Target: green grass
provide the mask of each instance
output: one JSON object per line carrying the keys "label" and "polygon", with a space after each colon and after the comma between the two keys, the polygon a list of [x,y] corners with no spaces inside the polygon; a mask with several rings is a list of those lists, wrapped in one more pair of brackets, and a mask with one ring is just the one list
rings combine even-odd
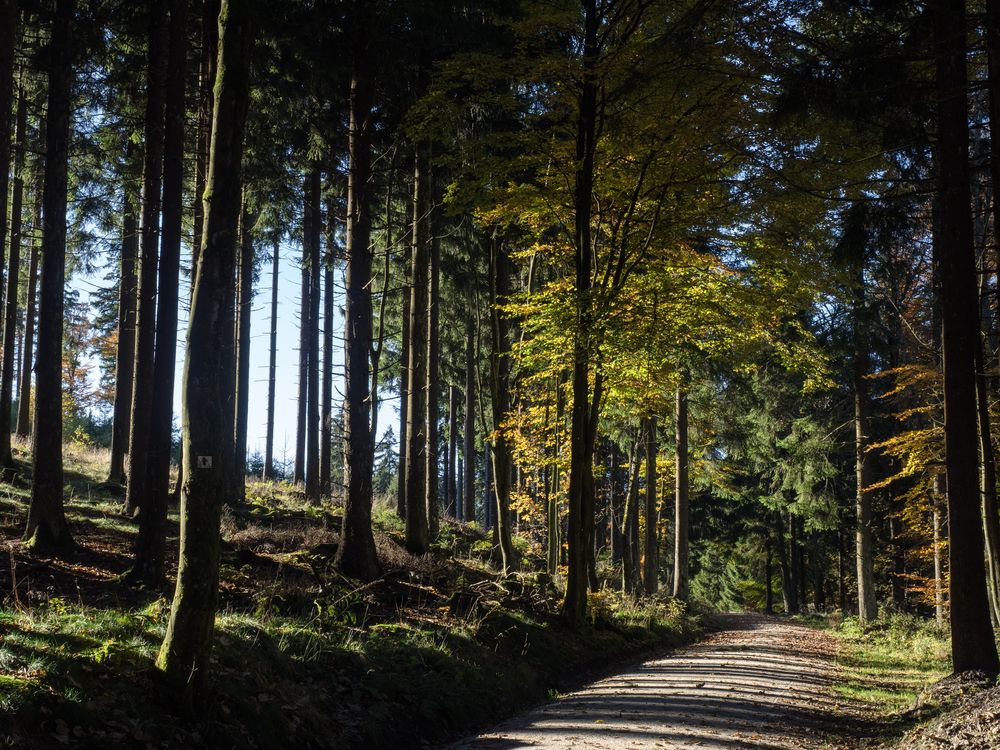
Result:
{"label": "green grass", "polygon": [[[12,737],[37,750],[66,746],[107,750],[152,744],[162,748],[258,746],[284,750],[336,747],[394,748],[471,732],[573,686],[587,674],[650,650],[691,640],[698,633],[698,620],[666,596],[636,605],[607,592],[592,596],[589,627],[573,634],[559,623],[559,592],[548,577],[527,569],[504,579],[490,565],[488,535],[473,525],[446,525],[430,556],[413,558],[401,547],[401,524],[392,511],[376,513],[377,543],[388,574],[370,587],[340,577],[329,566],[330,543],[339,528],[339,510],[331,504],[308,506],[297,489],[280,483],[250,483],[247,505],[228,511],[223,523],[222,587],[212,668],[214,693],[196,717],[180,717],[153,664],[169,615],[170,584],[157,591],[127,589],[116,578],[128,564],[137,522],[120,514],[120,498],[103,484],[104,454],[82,446],[67,446],[67,514],[80,547],[65,560],[38,559],[16,545],[26,505],[25,476],[0,487],[0,519],[11,557],[0,564],[0,728],[0,745]],[[540,563],[526,554],[526,566]]]}
{"label": "green grass", "polygon": [[951,672],[949,632],[937,626],[934,621],[912,615],[884,614],[876,622],[862,627],[856,618],[846,618],[835,631],[841,646],[837,661],[843,671],[843,678],[836,687],[838,694],[846,698],[867,703],[884,715],[898,712],[910,706],[924,688]]}

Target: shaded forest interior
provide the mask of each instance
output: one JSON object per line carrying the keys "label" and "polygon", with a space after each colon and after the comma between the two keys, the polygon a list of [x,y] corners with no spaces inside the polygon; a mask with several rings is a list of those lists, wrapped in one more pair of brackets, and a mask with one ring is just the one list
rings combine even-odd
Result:
{"label": "shaded forest interior", "polygon": [[[1000,419],[1000,160],[990,137],[1000,125],[1000,0],[857,3],[835,0],[287,0],[0,0],[0,522],[10,562],[0,568],[0,717],[0,738],[28,748],[129,746],[398,747],[404,736],[430,742],[477,730],[621,660],[694,640],[715,611],[834,617],[848,639],[905,621],[947,638],[954,673],[1000,673],[1000,520],[995,437]],[[141,684],[144,698],[121,707],[130,684]]]}

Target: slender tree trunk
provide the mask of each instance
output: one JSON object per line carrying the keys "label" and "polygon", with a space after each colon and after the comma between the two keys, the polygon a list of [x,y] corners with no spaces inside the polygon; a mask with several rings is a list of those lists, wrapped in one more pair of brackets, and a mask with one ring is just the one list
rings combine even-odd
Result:
{"label": "slender tree trunk", "polygon": [[674,597],[684,600],[688,599],[689,561],[689,480],[688,419],[688,404],[686,391],[681,386],[676,393],[675,416],[676,420],[675,481],[675,540],[673,588]]}
{"label": "slender tree trunk", "polygon": [[3,337],[2,373],[0,377],[0,468],[6,476],[16,466],[11,451],[11,417],[15,370],[19,280],[21,262],[20,253],[22,241],[22,210],[24,186],[25,140],[26,135],[27,113],[25,90],[22,84],[18,89],[16,121],[16,144],[10,217],[10,248],[8,262]]}
{"label": "slender tree trunk", "polygon": [[406,483],[405,476],[407,463],[409,415],[410,361],[410,328],[412,288],[410,263],[404,263],[405,280],[402,290],[401,340],[399,450],[396,514],[402,519],[406,519]]}
{"label": "slender tree trunk", "polygon": [[464,472],[463,481],[464,519],[469,522],[476,521],[475,506],[475,392],[476,383],[475,369],[474,323],[470,312],[466,322],[466,367],[463,445]]}
{"label": "slender tree trunk", "polygon": [[199,52],[196,145],[194,176],[195,180],[195,199],[193,203],[193,233],[191,271],[191,294],[193,298],[194,282],[203,234],[204,205],[203,201],[209,164],[212,123],[218,46],[218,21],[220,0],[201,0],[201,46]]}
{"label": "slender tree trunk", "polygon": [[838,546],[837,551],[838,573],[838,606],[842,614],[847,611],[847,581],[846,566],[843,531],[839,528],[837,534]]}
{"label": "slender tree trunk", "polygon": [[772,614],[774,613],[773,588],[772,582],[773,576],[773,553],[771,536],[769,532],[765,529],[765,568],[764,572],[765,594],[765,614]]}
{"label": "slender tree trunk", "polygon": [[311,249],[313,210],[310,198],[310,181],[308,173],[303,180],[303,215],[302,238],[299,348],[299,369],[297,411],[296,440],[293,479],[294,484],[304,484],[306,479],[307,461],[308,406],[310,363],[309,359],[310,347],[311,274],[309,268],[309,260]]}
{"label": "slender tree trunk", "polygon": [[242,184],[242,144],[248,100],[249,66],[253,45],[248,2],[223,0],[220,12],[219,66],[215,88],[216,99],[209,171],[205,195],[205,231],[196,277],[187,337],[182,394],[183,451],[186,456],[181,504],[179,568],[167,631],[156,662],[190,708],[203,693],[211,670],[210,655],[217,606],[221,508],[230,499],[233,452],[233,410],[231,401],[234,363],[234,321],[235,269]]}
{"label": "slender tree trunk", "polygon": [[[331,492],[333,431],[333,377],[335,292],[334,269],[334,256],[332,239],[333,231],[328,232],[328,244],[325,256],[323,274],[324,291],[323,360],[322,387],[320,417],[321,421],[320,448],[320,493],[328,496]],[[333,214],[328,212],[328,223],[333,224]]]}
{"label": "slender tree trunk", "polygon": [[867,448],[870,438],[870,402],[867,376],[870,368],[867,329],[864,323],[865,295],[862,260],[858,260],[852,314],[854,330],[854,348],[853,371],[855,406],[856,524],[856,559],[858,598],[858,616],[862,623],[873,621],[877,616],[877,605],[874,586],[871,497],[866,488],[872,484],[871,465]]}
{"label": "slender tree trunk", "polygon": [[357,27],[354,31],[354,57],[349,106],[348,183],[346,298],[345,323],[346,397],[345,401],[346,485],[342,542],[338,549],[336,563],[345,574],[365,580],[373,579],[381,573],[372,531],[371,515],[374,448],[371,427],[370,357],[372,344],[371,249],[371,195],[369,189],[371,166],[373,83],[370,77],[366,33],[369,21],[363,0],[358,0],[354,7]]}
{"label": "slender tree trunk", "polygon": [[129,514],[135,514],[148,494],[148,458],[152,411],[155,349],[158,250],[164,139],[164,115],[167,69],[167,3],[155,3],[150,6],[149,44],[145,122],[145,146],[140,220],[139,271],[137,298],[134,376],[130,420],[130,430],[125,510]]}
{"label": "slender tree trunk", "polygon": [[942,548],[944,541],[942,533],[942,510],[947,510],[946,483],[946,478],[944,474],[938,474],[935,478],[931,518],[933,533],[934,588],[935,592],[935,618],[938,625],[944,625],[946,610],[946,598],[944,580],[944,570]]}
{"label": "slender tree trunk", "polygon": [[414,554],[424,554],[428,549],[427,486],[427,437],[426,410],[427,354],[429,267],[430,241],[428,227],[430,203],[429,147],[425,144],[418,144],[415,151],[413,197],[411,296],[409,327],[409,377],[407,442],[405,474],[406,548]]}
{"label": "slender tree trunk", "polygon": [[450,385],[449,390],[449,441],[447,466],[448,470],[447,495],[447,503],[452,516],[457,519],[461,517],[460,499],[458,495],[458,485],[456,467],[458,448],[458,435],[460,392],[455,385]]}
{"label": "slender tree trunk", "polygon": [[32,450],[33,467],[30,504],[24,539],[30,547],[37,549],[63,549],[73,546],[73,541],[64,511],[63,499],[62,427],[62,348],[68,166],[73,76],[72,28],[74,24],[75,0],[57,0],[53,23],[48,78],[47,125],[42,206],[44,221],[41,252],[42,258],[37,361]]}
{"label": "slender tree trunk", "polygon": [[779,566],[781,577],[781,590],[784,610],[785,614],[794,614],[798,612],[797,592],[793,582],[788,556],[788,550],[786,545],[784,527],[784,519],[781,511],[776,511],[774,515],[775,531],[775,544],[778,552]]}
{"label": "slender tree trunk", "polygon": [[439,431],[440,375],[439,307],[440,297],[440,242],[433,230],[433,221],[429,218],[433,235],[430,242],[429,268],[428,273],[427,330],[426,391],[426,430],[427,440],[426,455],[427,467],[425,476],[428,525],[430,540],[436,540],[439,533],[440,500],[439,495]]}
{"label": "slender tree trunk", "polygon": [[252,232],[257,216],[246,208],[247,199],[244,193],[239,232],[237,279],[237,300],[235,333],[236,345],[236,369],[234,425],[234,460],[233,464],[234,502],[245,503],[246,477],[246,464],[249,409],[251,324],[255,251]]}
{"label": "slender tree trunk", "polygon": [[938,97],[938,141],[937,162],[940,235],[934,247],[934,259],[940,266],[944,386],[946,465],[949,508],[950,606],[953,666],[956,673],[977,669],[995,675],[1000,669],[996,644],[991,626],[987,593],[977,455],[975,359],[979,331],[975,283],[975,253],[973,241],[968,153],[968,113],[966,64],[965,3],[961,0],[942,0],[935,6],[934,27]]}
{"label": "slender tree trunk", "polygon": [[141,514],[135,550],[136,557],[130,576],[130,580],[158,586],[164,579],[167,508],[170,491],[170,466],[172,439],[174,386],[177,343],[180,263],[183,209],[183,180],[185,112],[186,14],[187,0],[169,0],[170,17],[165,107],[166,113],[163,148],[163,186],[162,241],[159,263],[159,279],[156,304],[155,352],[149,422],[147,469],[145,492],[140,500]]}
{"label": "slender tree trunk", "polygon": [[500,427],[507,418],[511,408],[510,398],[511,347],[510,322],[498,308],[511,293],[511,263],[507,250],[500,241],[493,241],[491,251],[491,300],[491,340],[490,371],[491,399],[494,433],[491,449],[495,493],[493,498],[496,514],[496,536],[504,572],[516,568],[516,561],[511,536],[510,501],[510,487],[513,462],[510,448],[506,436]]}
{"label": "slender tree trunk", "polygon": [[798,535],[798,526],[796,517],[789,510],[788,517],[789,561],[790,584],[793,591],[794,611],[799,612],[804,607],[805,603],[801,595],[802,589],[802,576],[800,550],[800,543]]}
{"label": "slender tree trunk", "polygon": [[[13,110],[14,92],[14,55],[18,37],[18,27],[19,13],[17,0],[0,0],[0,270],[4,264],[4,250],[6,245],[8,229],[8,199],[11,158],[11,138],[12,128],[11,115]],[[9,456],[9,444],[5,453],[0,445],[0,461],[3,467],[7,467],[11,462]],[[0,277],[0,299],[3,295],[3,279]],[[8,352],[11,350],[5,348],[3,355],[4,360],[9,359]],[[9,443],[9,428],[4,429]],[[16,291],[16,276],[14,285]]]}
{"label": "slender tree trunk", "polygon": [[308,223],[309,285],[308,367],[307,392],[306,467],[305,486],[306,496],[312,503],[320,500],[320,448],[319,444],[320,414],[319,402],[320,390],[320,376],[319,339],[322,268],[320,243],[322,222],[321,199],[321,175],[318,165],[314,164],[307,178],[306,205],[311,208],[312,217]]}
{"label": "slender tree trunk", "polygon": [[989,408],[989,391],[984,360],[982,336],[978,336],[976,343],[975,361],[976,373],[976,389],[979,444],[981,464],[981,483],[983,523],[986,551],[988,596],[991,610],[991,621],[995,624],[1000,623],[1000,514],[998,510],[996,466],[991,431]]}
{"label": "slender tree trunk", "polygon": [[598,394],[591,401],[590,362],[593,353],[589,339],[592,327],[591,274],[593,259],[591,228],[597,109],[597,66],[599,54],[598,30],[600,22],[596,0],[583,0],[584,26],[582,60],[582,80],[577,117],[576,164],[574,191],[574,235],[576,287],[576,317],[574,331],[571,425],[568,511],[568,566],[566,592],[562,612],[570,627],[579,627],[586,621],[588,580],[588,546],[594,513],[592,470],[593,440],[599,403]]}
{"label": "slender tree trunk", "polygon": [[269,357],[267,409],[267,417],[263,479],[272,480],[276,478],[274,463],[274,441],[277,343],[277,331],[279,286],[280,239],[276,236],[273,241],[272,254],[272,276]]}
{"label": "slender tree trunk", "polygon": [[[34,348],[38,274],[41,246],[39,240],[32,244],[29,260],[25,310],[24,339],[22,350],[20,388],[18,399],[18,412],[15,433],[18,437],[25,438],[31,434],[32,373],[34,364]],[[40,181],[36,181],[34,193],[35,210],[33,220],[33,226],[36,231],[42,226],[42,203],[43,197]]]}
{"label": "slender tree trunk", "polygon": [[656,457],[658,449],[656,432],[657,428],[657,420],[654,415],[643,420],[643,432],[646,466],[645,489],[645,514],[646,520],[643,574],[645,593],[650,596],[656,593],[658,586],[658,542],[657,538],[658,516],[656,491],[657,479]]}
{"label": "slender tree trunk", "polygon": [[[113,413],[112,440],[108,484],[125,485],[125,461],[130,433],[130,415],[134,370],[137,279],[135,266],[138,253],[138,238],[135,199],[128,179],[123,188],[123,216],[118,307],[118,338],[116,352],[116,374]],[[126,147],[126,170],[132,162],[131,153],[134,149],[133,142],[128,139]]]}
{"label": "slender tree trunk", "polygon": [[640,443],[637,438],[630,452],[629,473],[624,514],[624,539],[622,561],[622,588],[625,593],[635,596],[642,588],[640,563],[639,512],[639,495]]}
{"label": "slender tree trunk", "polygon": [[623,538],[622,533],[623,525],[624,495],[621,491],[620,468],[621,457],[618,444],[612,441],[611,446],[611,556],[613,565],[621,563]]}

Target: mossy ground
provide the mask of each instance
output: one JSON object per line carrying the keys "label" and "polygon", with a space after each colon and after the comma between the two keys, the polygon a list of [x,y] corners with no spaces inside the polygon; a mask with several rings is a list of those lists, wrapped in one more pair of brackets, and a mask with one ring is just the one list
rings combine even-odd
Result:
{"label": "mossy ground", "polygon": [[[431,554],[418,558],[404,552],[399,524],[392,512],[377,513],[377,547],[387,573],[370,585],[340,577],[330,562],[339,534],[339,510],[331,504],[310,507],[296,489],[284,484],[250,483],[246,506],[227,510],[223,525],[224,548],[212,694],[192,716],[180,716],[152,664],[166,625],[172,582],[157,590],[130,589],[118,580],[128,567],[137,522],[120,514],[120,497],[102,484],[106,455],[80,446],[67,446],[66,505],[77,547],[63,559],[37,557],[20,544],[28,497],[27,469],[10,484],[0,485],[0,523],[7,559],[0,563],[0,740],[17,747],[33,748],[286,748],[413,747],[472,731],[574,684],[589,669],[606,667],[652,649],[691,640],[698,622],[666,597],[636,606],[606,592],[594,596],[590,627],[571,634],[559,624],[559,590],[546,575],[534,572],[541,559],[523,539],[526,569],[504,579],[489,565],[489,538],[473,525],[446,523]],[[177,512],[171,511],[168,546],[176,556]]]}

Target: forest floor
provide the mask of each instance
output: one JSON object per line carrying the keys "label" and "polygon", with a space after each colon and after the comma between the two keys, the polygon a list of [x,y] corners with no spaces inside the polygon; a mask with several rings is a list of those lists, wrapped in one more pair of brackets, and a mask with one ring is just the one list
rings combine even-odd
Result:
{"label": "forest floor", "polygon": [[[172,580],[155,590],[129,588],[120,580],[130,563],[138,521],[122,516],[120,494],[105,485],[107,453],[72,444],[66,446],[66,511],[77,547],[61,558],[38,556],[20,544],[31,486],[25,445],[15,447],[23,470],[0,489],[0,601],[0,746],[39,750],[71,747],[98,750],[146,750],[256,748],[276,750],[422,748],[473,732],[647,655],[694,640],[701,630],[700,620],[666,597],[635,605],[608,591],[592,596],[593,621],[581,632],[569,632],[560,625],[558,587],[545,572],[541,549],[528,539],[516,539],[525,563],[518,573],[503,578],[490,563],[492,543],[476,525],[443,522],[440,538],[427,556],[414,557],[404,550],[400,522],[388,508],[376,512],[376,543],[385,574],[368,585],[341,577],[330,563],[339,539],[340,509],[329,503],[311,507],[294,487],[280,483],[249,483],[246,504],[224,511],[219,612],[213,662],[213,693],[194,717],[179,714],[153,665],[169,614]],[[176,565],[177,512],[170,510],[168,571]]]}

